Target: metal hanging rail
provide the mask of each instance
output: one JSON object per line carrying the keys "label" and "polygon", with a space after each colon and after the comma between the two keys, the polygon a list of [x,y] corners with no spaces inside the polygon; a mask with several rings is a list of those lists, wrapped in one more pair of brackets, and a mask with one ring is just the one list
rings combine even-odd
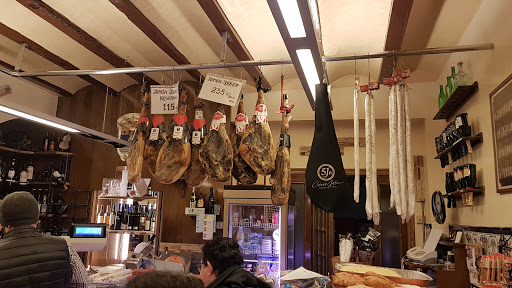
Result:
{"label": "metal hanging rail", "polygon": [[[150,72],[177,71],[191,70],[195,69],[200,70],[230,68],[256,66],[283,65],[292,64],[292,60],[275,59],[277,60],[259,60],[243,61],[227,63],[203,64],[190,64],[173,66],[138,67],[116,68],[112,68],[100,70],[66,70],[54,71],[32,72],[17,72],[0,65],[0,71],[15,77],[30,77],[53,76],[68,76],[91,75],[121,74],[132,73]],[[327,62],[357,60],[377,58],[397,57],[423,55],[439,54],[454,53],[472,51],[493,50],[495,44],[491,43],[431,48],[419,50],[388,51],[376,53],[371,53],[362,55],[340,56],[324,56],[322,61]]]}

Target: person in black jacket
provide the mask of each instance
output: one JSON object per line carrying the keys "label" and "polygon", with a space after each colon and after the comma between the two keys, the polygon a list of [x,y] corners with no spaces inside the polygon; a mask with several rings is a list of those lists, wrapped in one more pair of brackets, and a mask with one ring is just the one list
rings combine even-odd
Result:
{"label": "person in black jacket", "polygon": [[38,204],[34,197],[28,192],[15,192],[6,196],[0,205],[0,226],[5,227],[6,233],[0,243],[0,287],[12,288],[23,287],[42,287],[55,288],[68,287],[72,277],[68,246],[65,239],[42,235],[35,229],[39,216]]}
{"label": "person in black jacket", "polygon": [[204,286],[208,288],[240,288],[244,287],[251,288],[271,288],[268,284],[257,278],[252,274],[241,267],[243,263],[243,259],[239,245],[234,239],[228,238],[216,238],[207,242],[202,249],[202,265],[200,273],[200,278],[203,282]]}

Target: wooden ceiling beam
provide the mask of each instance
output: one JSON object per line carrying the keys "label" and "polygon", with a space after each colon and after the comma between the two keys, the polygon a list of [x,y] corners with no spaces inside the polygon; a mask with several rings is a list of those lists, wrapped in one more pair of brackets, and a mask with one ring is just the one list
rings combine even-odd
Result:
{"label": "wooden ceiling beam", "polygon": [[[32,51],[42,57],[62,68],[68,70],[79,70],[79,68],[73,65],[69,62],[60,57],[46,49],[30,39],[0,22],[0,34],[15,42],[19,44],[24,43],[27,45],[28,49]],[[81,75],[77,77],[79,77],[91,84],[103,90],[103,91],[107,90],[107,86],[101,82],[94,78],[88,75]],[[108,87],[109,94],[119,96],[119,92],[115,90],[110,87]]]}
{"label": "wooden ceiling beam", "polygon": [[[129,67],[133,67],[133,66],[101,43],[96,39],[70,20],[41,0],[18,0],[16,1],[58,29],[69,37],[76,41],[96,55],[114,67],[118,68]],[[139,83],[143,83],[144,73],[131,73],[127,75]],[[150,84],[160,84],[146,75],[147,82]]]}
{"label": "wooden ceiling beam", "polygon": [[[66,97],[71,97],[72,93],[47,81],[42,79],[38,77],[28,77],[24,78],[20,78],[31,82],[43,88],[47,89],[60,95]],[[9,69],[14,71],[15,67],[1,60],[0,61],[0,65],[5,67]],[[23,70],[19,70],[19,72],[24,72]]]}
{"label": "wooden ceiling beam", "polygon": [[[231,51],[232,51],[239,61],[245,61],[254,60],[252,56],[244,44],[242,40],[232,25],[219,4],[217,0],[197,0],[200,5],[221,36],[223,31],[227,31],[232,39],[232,41],[228,41],[227,44]],[[250,67],[245,67],[245,69],[250,76],[254,79],[254,77],[262,77],[262,83],[264,88],[270,89],[271,87],[259,68],[255,66]]]}
{"label": "wooden ceiling beam", "polygon": [[[179,65],[191,64],[188,60],[172,43],[139,9],[129,0],[109,0],[115,7],[125,14],[127,18],[145,34],[149,38],[162,50],[175,61]],[[196,70],[187,70],[186,72],[191,76],[198,81],[200,79],[201,75],[200,71]]]}
{"label": "wooden ceiling beam", "polygon": [[[412,8],[414,0],[394,0],[393,3],[391,12],[384,50],[387,51],[400,50],[401,48],[407,25]],[[391,77],[393,70],[393,58],[383,58],[379,79],[381,83],[383,78]]]}

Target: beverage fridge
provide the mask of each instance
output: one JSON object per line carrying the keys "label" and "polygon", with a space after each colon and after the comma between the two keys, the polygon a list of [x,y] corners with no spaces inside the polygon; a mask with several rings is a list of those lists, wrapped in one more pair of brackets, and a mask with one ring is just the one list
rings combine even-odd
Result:
{"label": "beverage fridge", "polygon": [[280,270],[286,270],[286,245],[288,221],[288,206],[278,206],[272,205],[270,186],[225,186],[224,191],[224,237],[236,239],[241,248],[244,260],[244,268],[255,275],[265,274],[279,286]]}

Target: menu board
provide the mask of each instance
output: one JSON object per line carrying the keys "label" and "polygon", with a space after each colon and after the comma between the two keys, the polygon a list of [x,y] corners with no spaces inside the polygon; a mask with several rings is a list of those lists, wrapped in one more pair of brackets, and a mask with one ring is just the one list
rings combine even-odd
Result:
{"label": "menu board", "polygon": [[490,95],[493,134],[493,138],[495,158],[496,174],[497,190],[499,193],[508,192],[512,192],[512,84],[512,75],[511,75],[494,90]]}

